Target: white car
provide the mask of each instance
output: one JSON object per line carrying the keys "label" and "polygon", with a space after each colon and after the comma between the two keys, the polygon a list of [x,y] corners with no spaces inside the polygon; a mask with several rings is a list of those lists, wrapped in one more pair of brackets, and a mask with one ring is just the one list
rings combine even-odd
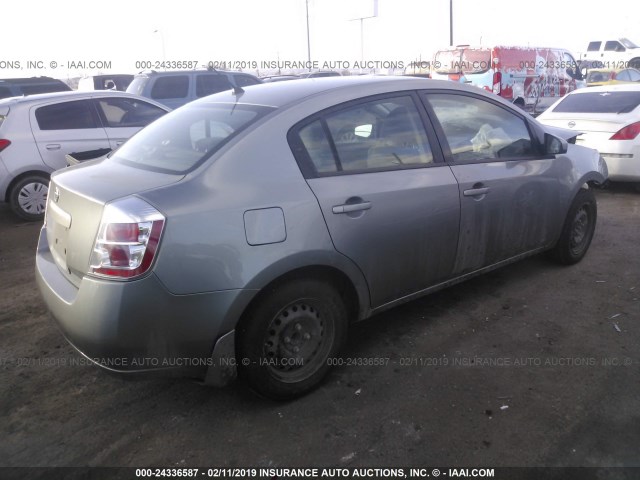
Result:
{"label": "white car", "polygon": [[572,129],[578,133],[575,143],[598,150],[607,163],[610,181],[638,182],[636,187],[640,188],[640,85],[620,84],[580,89],[572,92],[554,104],[537,118],[541,123],[551,126]]}
{"label": "white car", "polygon": [[115,149],[142,128],[171,110],[156,102],[123,92],[105,91],[90,92],[61,92],[9,98],[0,101],[0,202],[7,202],[18,216],[26,220],[40,220],[44,217],[50,173],[67,166],[66,155],[90,151],[109,151]]}

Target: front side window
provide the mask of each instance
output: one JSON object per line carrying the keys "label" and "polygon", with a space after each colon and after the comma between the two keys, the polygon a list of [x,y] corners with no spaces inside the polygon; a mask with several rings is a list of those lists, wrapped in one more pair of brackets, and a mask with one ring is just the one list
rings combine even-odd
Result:
{"label": "front side window", "polygon": [[191,105],[176,110],[160,118],[155,122],[142,130],[116,151],[109,160],[128,164],[135,167],[168,173],[183,174],[197,167],[230,140],[260,118],[274,109],[270,107],[238,104],[207,104],[203,105]]}
{"label": "front side window", "polygon": [[255,85],[260,83],[258,80],[250,76],[246,75],[234,75],[234,80],[237,86],[240,87]]}
{"label": "front side window", "polygon": [[429,94],[425,97],[431,106],[441,126],[450,149],[453,162],[462,162],[530,158],[537,153],[525,121],[515,114],[486,100],[465,95],[447,94]]}
{"label": "front side window", "polygon": [[196,96],[201,97],[231,89],[232,87],[225,74],[203,74],[196,77]]}
{"label": "front side window", "polygon": [[140,100],[129,98],[117,97],[115,98],[106,98],[97,100],[98,106],[106,126],[111,128],[128,127],[143,127],[165,114],[166,111],[156,106]]}
{"label": "front side window", "polygon": [[153,85],[150,96],[154,99],[163,99],[186,98],[188,94],[189,81],[189,77],[185,75],[180,75],[176,76],[172,76],[158,77]]}
{"label": "front side window", "polygon": [[92,110],[92,106],[89,100],[81,100],[77,101],[65,102],[41,107],[36,110],[35,115],[40,130],[57,130],[98,128],[95,116]]}
{"label": "front side window", "polygon": [[625,47],[620,43],[617,41],[608,41],[605,44],[605,46],[604,51],[622,52],[626,51]]}
{"label": "front side window", "polygon": [[417,109],[410,96],[381,99],[351,106],[321,116],[314,121],[299,129],[296,141],[301,144],[307,159],[312,164],[316,174],[323,174],[341,172],[360,172],[370,170],[419,166],[433,163],[433,156],[429,142]]}

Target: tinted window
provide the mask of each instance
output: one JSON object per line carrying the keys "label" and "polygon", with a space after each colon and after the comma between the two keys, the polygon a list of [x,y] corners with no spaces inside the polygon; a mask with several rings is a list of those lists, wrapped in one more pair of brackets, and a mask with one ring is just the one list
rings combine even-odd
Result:
{"label": "tinted window", "polygon": [[235,104],[218,104],[214,105],[200,105],[181,108],[164,116],[129,140],[108,161],[120,161],[141,168],[177,174],[182,174],[196,167],[210,156],[230,139],[245,129],[262,116],[274,109],[269,107]]}
{"label": "tinted window", "polygon": [[202,97],[233,88],[225,75],[217,74],[210,74],[208,75],[197,75],[196,80],[196,97]]}
{"label": "tinted window", "polygon": [[98,99],[97,102],[106,126],[111,127],[143,127],[166,113],[163,109],[137,99],[117,97],[113,98]]}
{"label": "tinted window", "polygon": [[246,75],[234,75],[234,79],[237,85],[237,86],[241,87],[253,85],[261,83],[258,80],[250,76]]}
{"label": "tinted window", "polygon": [[369,169],[396,168],[432,163],[433,158],[428,140],[415,105],[410,97],[395,97],[359,104],[327,115],[300,129],[298,137],[317,173],[327,173],[343,171],[361,171]]}
{"label": "tinted window", "polygon": [[11,91],[10,88],[6,87],[0,87],[0,99],[3,98],[7,98],[13,96]]}
{"label": "tinted window", "polygon": [[35,113],[36,119],[41,130],[85,129],[98,127],[95,117],[92,111],[91,103],[87,100],[80,100],[55,104],[38,108]]}
{"label": "tinted window", "polygon": [[624,46],[617,41],[607,41],[605,44],[604,50],[606,51],[623,52],[626,50]]}
{"label": "tinted window", "polygon": [[179,76],[165,76],[156,78],[155,82],[152,88],[151,94],[151,98],[160,99],[185,98],[188,94],[189,82],[189,77],[185,75],[181,75]]}
{"label": "tinted window", "polygon": [[583,93],[566,96],[552,111],[556,112],[589,113],[625,113],[630,112],[636,108],[640,103],[640,92],[620,92],[603,92]]}
{"label": "tinted window", "polygon": [[587,51],[597,51],[600,49],[601,43],[602,42],[590,42],[588,46]]}
{"label": "tinted window", "polygon": [[434,111],[443,131],[450,148],[454,161],[472,161],[492,159],[514,159],[534,156],[536,152],[525,121],[515,114],[503,108],[485,100],[464,95],[444,94],[432,94],[426,96]]}

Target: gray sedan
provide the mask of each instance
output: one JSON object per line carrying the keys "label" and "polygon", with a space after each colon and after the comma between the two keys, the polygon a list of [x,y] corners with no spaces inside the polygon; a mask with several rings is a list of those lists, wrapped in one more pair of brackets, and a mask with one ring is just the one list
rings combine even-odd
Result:
{"label": "gray sedan", "polygon": [[596,151],[566,142],[575,133],[546,127],[496,96],[450,82],[398,77],[342,77],[284,82],[240,88],[212,95],[172,112],[139,133],[108,158],[52,174],[47,212],[37,251],[37,281],[45,301],[66,338],[84,355],[108,370],[129,374],[154,373],[191,376],[213,385],[225,385],[239,374],[255,392],[274,398],[291,398],[317,387],[345,343],[348,324],[500,266],[543,251],[565,265],[580,261],[588,250],[596,224],[596,202],[589,186],[606,181],[606,166]]}

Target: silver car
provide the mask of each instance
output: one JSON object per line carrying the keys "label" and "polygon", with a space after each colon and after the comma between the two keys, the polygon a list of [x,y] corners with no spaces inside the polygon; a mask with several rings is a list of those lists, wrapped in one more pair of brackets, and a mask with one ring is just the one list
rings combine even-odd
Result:
{"label": "silver car", "polygon": [[111,150],[116,148],[146,125],[168,112],[168,108],[155,102],[122,92],[60,92],[11,98],[0,101],[0,201],[8,202],[16,214],[26,220],[42,220],[46,205],[49,177],[52,172],[66,166],[65,155],[89,151]]}
{"label": "silver car", "polygon": [[66,338],[84,355],[108,370],[125,373],[159,373],[197,377],[207,384],[224,385],[238,374],[259,394],[288,399],[318,386],[344,345],[349,324],[481,273],[545,250],[565,265],[581,260],[590,245],[596,222],[596,203],[590,185],[606,181],[606,166],[596,151],[570,144],[561,137],[576,133],[555,129],[553,134],[531,117],[496,96],[455,83],[403,77],[335,77],[237,88],[196,101],[159,119],[102,162],[74,167],[52,175],[48,208],[37,251],[37,281],[45,301]]}

